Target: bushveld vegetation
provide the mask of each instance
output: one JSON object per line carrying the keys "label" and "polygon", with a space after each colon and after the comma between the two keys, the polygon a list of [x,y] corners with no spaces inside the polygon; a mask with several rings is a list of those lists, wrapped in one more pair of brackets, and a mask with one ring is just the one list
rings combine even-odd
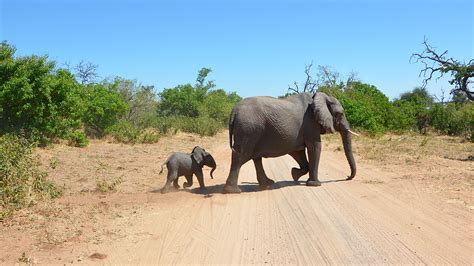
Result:
{"label": "bushveld vegetation", "polygon": [[[0,195],[2,213],[31,204],[38,198],[60,196],[60,189],[46,179],[46,175],[39,170],[37,161],[30,155],[34,145],[46,145],[64,140],[71,146],[83,147],[88,145],[89,139],[110,136],[120,143],[152,143],[158,141],[160,136],[174,134],[179,131],[211,136],[227,126],[228,117],[233,107],[241,98],[234,92],[229,93],[222,89],[217,89],[215,82],[206,80],[212,69],[202,68],[198,73],[195,84],[180,84],[172,88],[166,88],[157,94],[153,86],[143,85],[137,81],[119,77],[97,80],[96,65],[82,62],[73,68],[61,68],[46,56],[15,56],[16,48],[4,41],[0,46]],[[303,89],[289,88],[287,95],[303,91],[323,91],[338,98],[344,107],[349,121],[354,128],[372,135],[380,135],[387,131],[398,133],[412,131],[424,134],[431,131],[439,134],[458,135],[474,142],[474,104],[462,89],[465,84],[462,75],[457,79],[461,90],[456,90],[451,101],[437,100],[423,88],[416,88],[391,101],[375,86],[358,81],[352,74],[346,81],[341,79],[339,73],[319,65],[318,80],[314,81],[310,76],[311,64],[306,70],[307,79]],[[466,71],[461,69],[459,73],[469,75],[470,66],[466,66]],[[102,189],[108,187],[101,183],[98,187]]]}
{"label": "bushveld vegetation", "polygon": [[412,131],[424,134],[431,132],[463,137],[467,140],[474,142],[474,104],[468,99],[467,94],[459,91],[453,91],[453,98],[447,102],[443,99],[437,101],[436,97],[429,94],[426,88],[418,87],[410,91],[403,93],[397,98],[391,101],[375,86],[361,82],[352,74],[344,81],[339,73],[324,66],[318,66],[317,77],[314,81],[310,74],[312,65],[308,65],[305,71],[307,78],[301,90],[295,82],[293,87],[289,87],[286,96],[304,91],[322,91],[338,99],[344,107],[347,117],[352,127],[359,130],[364,131],[370,135],[380,135],[388,131],[396,133],[401,133]]}

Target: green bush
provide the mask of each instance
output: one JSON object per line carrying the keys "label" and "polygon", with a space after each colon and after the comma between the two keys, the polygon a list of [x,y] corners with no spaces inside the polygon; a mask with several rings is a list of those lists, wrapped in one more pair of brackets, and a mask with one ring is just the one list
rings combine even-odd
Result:
{"label": "green bush", "polygon": [[80,131],[76,131],[70,133],[67,138],[68,140],[68,145],[78,147],[86,147],[89,143],[89,139],[88,141],[87,137],[84,132]]}
{"label": "green bush", "polygon": [[434,104],[432,109],[430,111],[431,118],[431,122],[432,126],[442,134],[457,135],[463,135],[467,139],[473,142],[474,126],[474,103],[466,103],[462,104],[458,103],[449,103],[446,105],[438,104]]}
{"label": "green bush", "polygon": [[181,123],[179,128],[185,132],[198,134],[202,136],[213,136],[219,132],[223,127],[220,122],[208,117],[200,117],[196,118],[182,118]]}
{"label": "green bush", "polygon": [[396,130],[416,130],[420,133],[424,133],[426,129],[431,123],[431,116],[429,111],[433,104],[433,98],[428,93],[426,89],[420,88],[416,88],[411,91],[403,93],[400,98],[393,101],[393,106],[396,110],[390,118],[389,128]]}
{"label": "green bush", "polygon": [[128,107],[127,105],[113,86],[105,86],[101,84],[91,84],[86,87],[84,87],[86,96],[85,95],[86,108],[83,119],[86,127],[86,133],[89,135],[101,137],[105,135],[105,130],[119,122],[120,117],[126,114]]}
{"label": "green bush", "polygon": [[225,127],[221,122],[209,117],[203,116],[195,118],[190,117],[178,116],[168,116],[166,117],[159,117],[154,120],[152,124],[152,127],[159,131],[163,135],[171,135],[175,134],[179,131],[198,134],[202,136],[212,136],[216,134]]}
{"label": "green bush", "polygon": [[161,116],[178,116],[195,117],[199,116],[199,107],[204,100],[207,90],[202,88],[195,88],[190,84],[183,85],[179,85],[173,88],[164,89],[159,95],[161,100],[158,106],[158,114]]}
{"label": "green bush", "polygon": [[73,130],[80,128],[83,111],[81,88],[69,71],[62,69],[56,69],[54,61],[50,61],[47,56],[36,56],[14,57],[15,48],[4,42],[0,46],[0,132],[7,133],[21,133],[31,139],[45,144],[56,138],[64,138]]}
{"label": "green bush", "polygon": [[179,123],[180,117],[172,116],[162,117],[158,117],[154,117],[149,119],[148,123],[152,128],[156,129],[163,135],[172,135],[176,134],[179,129]]}
{"label": "green bush", "polygon": [[150,129],[141,128],[134,125],[127,121],[120,121],[106,130],[106,133],[111,136],[117,141],[123,143],[129,143],[133,144],[138,143],[154,143],[158,141],[160,137],[159,133],[154,130]]}
{"label": "green bush", "polygon": [[54,183],[46,179],[47,174],[39,169],[39,161],[33,157],[32,153],[34,145],[29,142],[25,139],[12,135],[5,135],[0,138],[0,220],[15,210],[21,208],[26,207],[40,200],[59,197],[62,193],[62,189],[58,188]]}
{"label": "green bush", "polygon": [[230,113],[233,107],[241,98],[235,93],[227,93],[221,89],[213,89],[215,86],[212,81],[205,82],[205,78],[212,70],[204,68],[199,71],[197,82],[194,86],[190,84],[180,85],[173,88],[166,89],[159,93],[160,99],[158,106],[158,118],[154,119],[149,124],[156,128],[163,134],[175,133],[179,130],[186,132],[209,136],[215,135],[221,129],[227,127]]}
{"label": "green bush", "polygon": [[327,93],[329,95],[336,97],[342,104],[345,110],[346,116],[351,126],[355,128],[364,130],[371,134],[383,133],[387,127],[392,106],[388,98],[373,85],[366,84],[359,82],[352,82],[343,91],[339,85],[333,88],[327,87],[321,87],[320,91]]}
{"label": "green bush", "polygon": [[128,106],[127,112],[121,117],[121,119],[129,122],[136,126],[144,127],[148,127],[147,121],[151,115],[156,115],[157,107],[157,101],[153,86],[145,86],[139,83],[135,80],[130,80],[118,77],[115,77],[112,82],[105,80],[102,84],[118,92],[122,99]]}
{"label": "green bush", "polygon": [[211,91],[207,94],[203,102],[199,107],[199,112],[200,116],[206,116],[216,121],[221,124],[221,127],[227,127],[230,114],[233,108],[237,102],[242,99],[235,93],[226,93],[224,90],[220,89]]}

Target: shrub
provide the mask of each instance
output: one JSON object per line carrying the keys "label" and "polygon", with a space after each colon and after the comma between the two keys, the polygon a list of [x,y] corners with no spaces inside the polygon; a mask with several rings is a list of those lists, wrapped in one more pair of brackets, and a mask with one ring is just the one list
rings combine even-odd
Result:
{"label": "shrub", "polygon": [[158,106],[159,121],[156,125],[165,134],[171,130],[181,129],[182,131],[196,133],[202,135],[214,135],[219,129],[227,127],[227,122],[231,111],[233,107],[241,98],[235,93],[227,93],[221,89],[213,89],[215,85],[212,80],[205,83],[205,78],[212,70],[204,68],[199,71],[198,75],[197,82],[194,86],[190,84],[180,85],[173,88],[166,89],[159,93],[160,99]]}
{"label": "shrub", "polygon": [[167,117],[154,117],[148,122],[151,127],[158,130],[160,134],[165,135],[172,135],[176,134],[179,129],[179,125],[178,119],[179,121],[180,117],[173,116],[169,116]]}
{"label": "shrub", "polygon": [[72,131],[80,127],[83,112],[80,86],[69,71],[62,69],[56,69],[54,61],[50,61],[47,56],[36,56],[14,57],[15,48],[4,42],[0,44],[0,132],[21,133],[34,140],[39,141],[43,144],[47,143],[56,138],[64,138]]}
{"label": "shrub", "polygon": [[135,80],[130,80],[118,77],[115,77],[112,82],[106,81],[103,82],[104,86],[108,86],[118,92],[124,102],[127,104],[128,108],[127,112],[122,117],[122,119],[127,121],[136,126],[147,127],[147,118],[152,114],[156,115],[157,105],[156,97],[153,86],[145,86],[139,83]]}
{"label": "shrub", "polygon": [[183,85],[179,85],[173,88],[165,89],[159,94],[161,100],[158,106],[158,114],[161,116],[180,116],[195,117],[199,116],[199,110],[198,112],[199,105],[203,102],[206,91],[203,89],[195,88],[190,84]]}
{"label": "shrub", "polygon": [[97,180],[96,187],[96,191],[103,193],[112,192],[116,192],[118,188],[118,187],[123,181],[122,176],[117,177],[113,178],[112,179],[108,181],[108,180],[104,178]]}
{"label": "shrub", "polygon": [[5,135],[0,138],[0,220],[15,210],[33,204],[39,200],[59,197],[63,191],[52,182],[46,179],[47,174],[39,169],[39,161],[32,156],[32,152],[34,145],[23,138],[12,135]]}
{"label": "shrub", "polygon": [[433,105],[433,107],[430,111],[431,118],[431,122],[432,126],[442,134],[457,135],[463,135],[467,140],[473,141],[474,123],[474,103],[457,104],[459,103],[450,103],[446,105],[438,104]]}
{"label": "shrub", "polygon": [[343,106],[348,120],[351,126],[352,127],[365,130],[371,134],[383,133],[387,127],[392,106],[388,98],[373,85],[366,84],[359,82],[351,82],[349,86],[344,90],[342,90],[340,85],[333,88],[329,87],[321,87],[320,91],[324,92],[337,98]]}
{"label": "shrub", "polygon": [[185,132],[198,134],[202,136],[213,136],[219,132],[219,130],[223,128],[223,126],[217,121],[211,118],[207,117],[199,117],[197,118],[184,118],[181,120],[180,129]]}
{"label": "shrub", "polygon": [[70,133],[67,138],[68,140],[68,145],[78,147],[86,147],[89,143],[89,141],[86,136],[84,132],[80,131],[76,131]]}
{"label": "shrub", "polygon": [[87,104],[83,119],[86,127],[86,133],[93,136],[103,137],[106,129],[112,126],[118,122],[121,116],[126,114],[128,107],[114,87],[106,86],[99,84],[91,84],[84,88],[86,92],[86,97],[85,97]]}
{"label": "shrub", "polygon": [[160,133],[155,130],[151,128],[148,128],[143,130],[141,135],[140,142],[141,143],[146,143],[151,144],[149,143],[154,143],[158,142],[160,138]]}
{"label": "shrub", "polygon": [[166,117],[157,117],[151,124],[153,128],[157,129],[160,133],[164,135],[166,134],[171,135],[175,134],[179,131],[198,134],[202,136],[212,136],[219,132],[224,126],[221,122],[209,117],[204,116],[195,118],[190,117],[178,116],[170,116]]}
{"label": "shrub", "polygon": [[422,134],[430,124],[431,118],[429,111],[433,104],[433,98],[428,93],[426,89],[416,88],[409,92],[403,93],[400,98],[393,101],[393,105],[396,110],[395,115],[390,117],[389,128],[396,130],[406,130],[415,129]]}
{"label": "shrub", "polygon": [[241,98],[235,93],[226,93],[224,90],[220,89],[218,90],[214,90],[209,92],[201,105],[200,104],[199,110],[200,116],[207,116],[211,118],[219,123],[221,127],[228,127],[228,120],[232,109],[235,105]]}
{"label": "shrub", "polygon": [[129,143],[133,144],[138,143],[154,143],[158,141],[160,137],[158,132],[151,129],[146,129],[138,127],[133,125],[129,122],[125,121],[120,121],[106,130],[106,133],[111,136],[117,141],[123,143]]}

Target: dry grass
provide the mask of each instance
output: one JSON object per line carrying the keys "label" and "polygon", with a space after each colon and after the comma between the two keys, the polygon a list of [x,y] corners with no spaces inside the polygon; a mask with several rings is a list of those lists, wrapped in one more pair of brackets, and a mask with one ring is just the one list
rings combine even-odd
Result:
{"label": "dry grass", "polygon": [[[378,137],[374,137],[362,136],[353,138],[353,148],[354,152],[360,159],[377,162],[383,165],[387,164],[394,165],[416,164],[427,159],[444,159],[456,161],[468,161],[468,157],[474,155],[474,144],[466,141],[460,137],[441,136],[431,135],[427,136],[413,135],[401,135],[388,134]],[[342,150],[342,144],[338,135],[325,135],[323,141],[328,148],[336,150]]]}
{"label": "dry grass", "polygon": [[[398,181],[420,182],[427,192],[434,193],[442,193],[447,199],[455,200],[470,208],[474,204],[471,193],[474,186],[474,163],[471,159],[474,154],[474,144],[467,141],[460,137],[430,135],[424,136],[412,134],[403,135],[388,134],[378,137],[371,137],[365,136],[353,137],[353,149],[356,160],[364,165],[372,165],[395,174]],[[342,144],[339,135],[327,135],[322,139],[326,149],[342,151]]]}

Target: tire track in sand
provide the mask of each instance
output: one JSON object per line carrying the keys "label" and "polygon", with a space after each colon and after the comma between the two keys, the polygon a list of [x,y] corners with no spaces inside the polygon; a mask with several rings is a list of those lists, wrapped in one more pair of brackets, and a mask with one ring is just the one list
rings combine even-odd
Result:
{"label": "tire track in sand", "polygon": [[[473,264],[472,251],[472,214],[468,211],[459,211],[456,217],[444,213],[429,196],[411,186],[403,187],[405,198],[400,196],[400,188],[389,183],[394,174],[373,170],[367,170],[360,163],[358,176],[352,182],[339,182],[349,171],[343,154],[330,151],[323,152],[320,168],[320,177],[324,184],[317,188],[293,184],[289,170],[297,164],[289,156],[263,160],[267,174],[277,182],[273,190],[258,192],[253,162],[248,162],[241,170],[239,182],[244,192],[238,195],[219,194],[228,172],[230,157],[227,140],[223,139],[212,150],[218,164],[214,180],[205,179],[212,197],[186,192],[180,192],[163,195],[152,192],[150,203],[146,206],[134,225],[126,229],[127,237],[95,246],[88,244],[87,250],[99,250],[108,256],[103,262],[112,264],[130,262],[141,264],[232,263],[248,264],[257,263],[290,264],[341,264],[376,263]],[[386,180],[380,184],[363,183],[371,179]]]}

